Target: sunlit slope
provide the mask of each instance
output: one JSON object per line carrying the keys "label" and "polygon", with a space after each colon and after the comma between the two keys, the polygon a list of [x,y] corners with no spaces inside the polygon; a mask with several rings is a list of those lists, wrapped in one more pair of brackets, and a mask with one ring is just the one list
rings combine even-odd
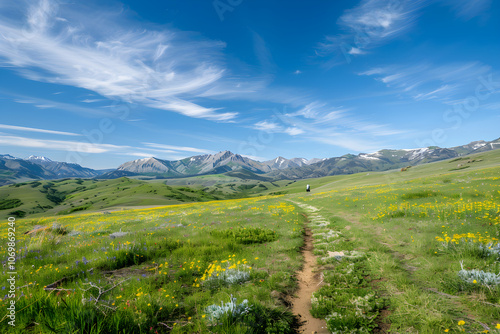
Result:
{"label": "sunlit slope", "polygon": [[0,216],[14,215],[20,217],[25,216],[42,216],[58,214],[67,214],[82,211],[92,211],[115,208],[117,207],[167,205],[189,202],[206,201],[220,199],[220,196],[214,196],[201,190],[184,187],[173,187],[160,183],[147,182],[123,178],[113,180],[99,181],[95,180],[73,179],[49,181],[37,181],[0,187],[0,204],[5,204],[0,211]]}

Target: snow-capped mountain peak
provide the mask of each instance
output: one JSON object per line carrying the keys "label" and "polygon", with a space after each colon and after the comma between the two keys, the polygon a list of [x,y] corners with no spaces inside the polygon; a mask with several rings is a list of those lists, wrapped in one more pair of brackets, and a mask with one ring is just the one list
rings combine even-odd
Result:
{"label": "snow-capped mountain peak", "polygon": [[13,156],[9,155],[11,154],[6,154],[4,155],[0,154],[0,158],[11,160],[12,160],[20,159]]}
{"label": "snow-capped mountain peak", "polygon": [[41,161],[48,162],[52,162],[52,160],[46,157],[40,156],[30,155],[32,156],[29,156],[27,160],[34,161],[32,160]]}

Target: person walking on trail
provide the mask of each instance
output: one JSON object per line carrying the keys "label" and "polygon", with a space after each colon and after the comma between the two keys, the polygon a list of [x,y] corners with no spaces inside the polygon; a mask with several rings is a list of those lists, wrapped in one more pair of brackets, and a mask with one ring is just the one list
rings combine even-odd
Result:
{"label": "person walking on trail", "polygon": [[306,186],[306,192],[310,192],[310,186],[308,183]]}

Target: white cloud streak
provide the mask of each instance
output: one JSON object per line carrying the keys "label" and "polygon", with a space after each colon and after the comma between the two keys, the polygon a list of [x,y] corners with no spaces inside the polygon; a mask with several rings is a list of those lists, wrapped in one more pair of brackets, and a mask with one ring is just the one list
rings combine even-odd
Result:
{"label": "white cloud streak", "polygon": [[154,155],[150,153],[136,152],[130,152],[128,153],[122,153],[119,155],[123,155],[137,157],[146,158],[150,158],[154,157]]}
{"label": "white cloud streak", "polygon": [[61,151],[74,152],[85,154],[111,154],[128,156],[147,157],[159,156],[170,159],[181,159],[193,155],[193,153],[212,154],[215,152],[208,150],[199,148],[150,143],[141,143],[146,147],[137,147],[125,145],[117,145],[96,143],[92,143],[84,141],[58,140],[51,140],[36,138],[32,138],[21,136],[15,136],[8,134],[0,133],[0,146],[21,147],[25,147],[40,150],[44,149]]}
{"label": "white cloud streak", "polygon": [[102,99],[85,99],[80,102],[85,103],[93,103],[105,101]]}
{"label": "white cloud streak", "polygon": [[32,132],[44,133],[51,134],[59,135],[74,136],[81,136],[81,134],[72,133],[68,132],[58,131],[41,129],[37,128],[33,128],[17,126],[2,124],[0,124],[0,129],[4,129],[17,131]]}
{"label": "white cloud streak", "polygon": [[476,86],[480,83],[479,78],[486,76],[493,71],[490,66],[477,62],[470,62],[466,63],[452,63],[444,65],[423,64],[411,65],[393,65],[385,67],[378,67],[358,74],[362,75],[370,76],[383,83],[388,87],[409,95],[416,100],[425,100],[436,99],[443,102],[448,102],[455,98],[474,94]]}
{"label": "white cloud streak", "polygon": [[269,133],[283,133],[287,134],[291,136],[295,136],[305,133],[303,132],[305,131],[298,127],[294,126],[284,126],[271,121],[263,120],[265,121],[261,121],[254,124],[253,128],[257,130]]}
{"label": "white cloud streak", "polygon": [[267,158],[258,156],[248,155],[242,154],[241,156],[257,161],[261,161],[262,162],[268,160]]}
{"label": "white cloud streak", "polygon": [[70,152],[89,153],[104,153],[116,150],[128,149],[128,146],[121,146],[106,144],[94,144],[86,142],[70,141],[53,140],[39,139],[15,136],[4,135],[0,135],[0,145],[19,147],[27,147],[41,149],[61,150]]}
{"label": "white cloud streak", "polygon": [[316,51],[317,55],[331,58],[329,65],[336,65],[350,60],[350,56],[356,56],[366,54],[372,49],[389,41],[399,36],[407,31],[413,24],[418,15],[420,9],[428,0],[401,0],[397,1],[375,0],[363,0],[358,6],[345,11],[337,22],[340,28],[346,32],[332,36],[326,36],[324,42],[320,43]]}
{"label": "white cloud streak", "polygon": [[254,129],[261,131],[270,132],[280,132],[282,131],[282,127],[276,123],[275,122],[265,121],[260,121],[254,124]]}
{"label": "white cloud streak", "polygon": [[[45,99],[29,97],[18,95],[12,95],[14,102],[24,104],[30,104],[40,109],[56,109],[66,111],[80,115],[90,116],[105,117],[112,117],[114,113],[110,112],[106,112],[94,108],[82,107],[74,104],[66,103]],[[111,109],[114,106],[110,106]]]}
{"label": "white cloud streak", "polygon": [[324,41],[317,46],[316,55],[329,58],[328,65],[332,66],[350,62],[352,56],[369,54],[370,50],[385,44],[409,31],[418,19],[423,8],[435,4],[443,4],[451,8],[459,18],[468,20],[486,13],[491,6],[492,0],[402,0],[395,1],[378,0],[362,0],[357,7],[346,10],[337,21],[338,26],[345,32],[335,35],[326,36]]}
{"label": "white cloud streak", "polygon": [[208,119],[216,121],[227,121],[236,117],[236,112],[219,112],[218,108],[209,108],[198,105],[192,101],[210,90],[226,85],[223,81],[226,70],[220,59],[223,43],[215,41],[201,40],[189,34],[177,31],[138,29],[128,28],[111,13],[96,12],[77,4],[58,4],[51,0],[43,0],[35,2],[22,2],[26,7],[26,21],[11,19],[0,14],[0,66],[17,68],[23,76],[29,79],[84,88],[111,99],[117,99],[175,112],[191,117]]}
{"label": "white cloud streak", "polygon": [[348,109],[341,107],[334,108],[326,103],[319,101],[313,101],[294,112],[275,112],[273,117],[267,120],[260,121],[254,124],[253,128],[257,130],[269,133],[282,133],[299,138],[329,145],[336,146],[359,152],[364,152],[378,149],[383,146],[387,141],[383,138],[388,138],[410,132],[405,129],[392,129],[389,125],[383,124],[379,124],[361,120],[351,115]]}
{"label": "white cloud streak", "polygon": [[187,152],[201,153],[206,154],[211,154],[215,152],[209,150],[197,148],[181,146],[167,145],[163,144],[151,143],[146,142],[141,144],[151,148],[163,149],[176,151]]}
{"label": "white cloud streak", "polygon": [[301,129],[297,127],[289,127],[287,128],[283,131],[291,136],[296,136],[304,133],[304,130]]}

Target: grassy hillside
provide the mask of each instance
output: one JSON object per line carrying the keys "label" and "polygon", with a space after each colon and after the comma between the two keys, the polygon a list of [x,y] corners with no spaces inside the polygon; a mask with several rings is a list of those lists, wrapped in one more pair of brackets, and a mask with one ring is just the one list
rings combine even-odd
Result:
{"label": "grassy hillside", "polygon": [[289,194],[305,192],[306,186],[309,183],[313,192],[327,191],[341,188],[385,183],[388,184],[404,182],[432,175],[447,177],[453,179],[467,173],[487,168],[500,166],[500,149],[486,152],[475,154],[443,161],[414,166],[402,172],[401,169],[392,170],[381,172],[366,172],[348,175],[341,175],[301,180],[291,183],[288,181],[273,182],[282,188],[269,190],[269,192],[275,192],[280,190],[284,193]]}
{"label": "grassy hillside", "polygon": [[245,170],[239,170],[223,174],[197,176],[188,178],[170,179],[164,182],[168,185],[183,185],[202,189],[204,191],[215,195],[232,197],[237,198],[248,197],[265,194],[279,194],[286,189],[282,188],[289,184],[297,182],[285,180],[273,182],[267,179]]}
{"label": "grassy hillside", "polygon": [[59,214],[68,214],[80,211],[88,211],[107,210],[125,207],[148,206],[169,205],[183,203],[216,200],[224,197],[211,195],[202,190],[176,186],[172,187],[158,182],[152,183],[124,178],[102,181],[95,180],[73,179],[46,181],[37,181],[0,187],[0,215],[4,217],[11,215],[19,217],[24,215],[31,216],[38,216]]}
{"label": "grassy hillside", "polygon": [[125,178],[109,180],[79,179],[70,179],[46,181],[33,181],[0,187],[0,217],[15,216],[20,218],[30,216],[37,217],[56,214],[61,215],[77,212],[87,212],[118,209],[129,207],[160,206],[192,202],[200,202],[225,199],[249,197],[271,192],[278,194],[282,191],[281,187],[285,185],[290,181],[268,182],[263,182],[255,180],[243,180],[239,178],[222,175],[209,175],[183,179],[146,181],[142,180]]}
{"label": "grassy hillside", "polygon": [[370,184],[403,182],[430,174],[448,176],[452,178],[463,173],[498,165],[500,164],[500,150],[496,150],[464,157],[412,167],[405,171],[397,170],[334,176],[296,181],[283,180],[271,182],[247,171],[235,171],[224,174],[198,176],[186,178],[163,180],[144,180],[124,178],[109,180],[72,179],[48,181],[36,181],[0,187],[0,216],[39,216],[55,214],[69,214],[80,211],[87,212],[129,207],[172,205],[182,203],[257,196],[301,193],[305,191],[306,184],[310,184],[313,192],[331,190],[336,188]]}

